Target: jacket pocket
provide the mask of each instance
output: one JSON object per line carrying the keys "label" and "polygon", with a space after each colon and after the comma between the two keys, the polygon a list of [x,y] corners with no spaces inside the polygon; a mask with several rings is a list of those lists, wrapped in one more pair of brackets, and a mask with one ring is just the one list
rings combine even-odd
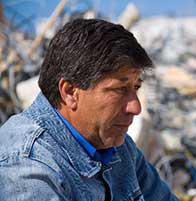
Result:
{"label": "jacket pocket", "polygon": [[143,196],[140,190],[138,190],[134,192],[130,195],[129,196],[127,201],[145,201]]}

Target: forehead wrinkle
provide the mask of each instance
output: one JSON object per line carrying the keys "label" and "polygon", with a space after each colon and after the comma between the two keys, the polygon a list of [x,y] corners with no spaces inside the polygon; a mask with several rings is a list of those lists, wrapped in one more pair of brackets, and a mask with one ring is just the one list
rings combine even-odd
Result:
{"label": "forehead wrinkle", "polygon": [[[129,82],[130,80],[130,78],[125,76],[126,77],[115,78],[118,80],[122,82]],[[136,76],[135,80],[131,80],[134,81],[135,83],[135,81],[139,83],[142,83],[143,81],[141,77]]]}
{"label": "forehead wrinkle", "polygon": [[[124,68],[112,73],[109,73],[104,76],[97,81],[98,86],[99,84],[104,82],[105,86],[107,85],[116,84],[117,84],[117,81],[123,83],[127,84],[131,82],[132,83],[138,82],[140,84],[143,80],[141,78],[141,71],[139,70],[132,69],[125,67]],[[107,82],[104,81],[108,80],[107,81]]]}

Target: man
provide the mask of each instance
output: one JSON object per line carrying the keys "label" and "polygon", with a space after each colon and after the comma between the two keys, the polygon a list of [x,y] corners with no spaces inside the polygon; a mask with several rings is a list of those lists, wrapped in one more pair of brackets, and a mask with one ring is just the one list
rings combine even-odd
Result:
{"label": "man", "polygon": [[12,117],[0,129],[0,201],[26,200],[31,201],[58,201],[123,201],[127,200],[142,201],[174,201],[178,200],[171,192],[167,185],[161,180],[156,171],[144,158],[140,151],[126,133],[128,127],[132,122],[134,116],[140,114],[141,108],[137,93],[142,81],[141,76],[144,71],[153,66],[152,62],[145,51],[138,43],[132,34],[121,26],[104,21],[94,19],[90,20],[78,19],[65,25],[52,40],[50,44],[41,68],[39,83],[41,92],[31,106],[22,113]]}

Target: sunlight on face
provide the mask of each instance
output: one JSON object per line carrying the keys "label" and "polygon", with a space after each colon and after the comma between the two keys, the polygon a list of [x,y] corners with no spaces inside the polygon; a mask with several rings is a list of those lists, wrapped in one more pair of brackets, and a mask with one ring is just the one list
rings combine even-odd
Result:
{"label": "sunlight on face", "polygon": [[128,129],[128,126],[132,123],[134,115],[138,115],[141,111],[140,103],[137,96],[137,92],[140,87],[142,81],[140,77],[141,73],[139,70],[135,70],[125,67],[116,72],[109,74],[99,81],[94,88],[92,88],[85,90],[80,90],[79,97],[78,107],[76,113],[74,122],[74,126],[82,133],[87,140],[93,144],[96,148],[101,149],[121,145],[124,141],[125,135]]}

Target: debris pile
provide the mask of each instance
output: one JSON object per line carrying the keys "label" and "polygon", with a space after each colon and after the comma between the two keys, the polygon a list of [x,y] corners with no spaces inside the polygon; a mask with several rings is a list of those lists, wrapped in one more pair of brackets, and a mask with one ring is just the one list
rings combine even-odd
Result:
{"label": "debris pile", "polygon": [[141,129],[139,135],[140,141],[144,141],[141,144],[146,142],[146,135],[160,136],[161,140],[160,141],[164,148],[170,151],[181,149],[180,142],[180,137],[185,135],[192,136],[196,135],[196,39],[196,18],[180,18],[158,17],[154,17],[152,18],[140,20],[131,30],[145,48],[152,58],[156,66],[154,74],[150,75],[150,79],[147,79],[147,85],[144,92],[143,97],[145,97],[145,110],[148,115],[145,116],[146,120],[150,125],[150,129],[147,135],[145,130]]}
{"label": "debris pile", "polygon": [[16,90],[16,86],[20,81],[26,80],[35,75],[38,74],[39,70],[40,62],[42,61],[42,57],[44,48],[44,46],[40,46],[37,52],[31,57],[28,56],[27,52],[31,46],[33,39],[31,36],[24,33],[16,29],[11,29],[10,25],[6,24],[0,24],[0,90],[1,94],[0,107],[0,124],[6,120],[9,116],[22,110],[21,102],[17,95]]}

